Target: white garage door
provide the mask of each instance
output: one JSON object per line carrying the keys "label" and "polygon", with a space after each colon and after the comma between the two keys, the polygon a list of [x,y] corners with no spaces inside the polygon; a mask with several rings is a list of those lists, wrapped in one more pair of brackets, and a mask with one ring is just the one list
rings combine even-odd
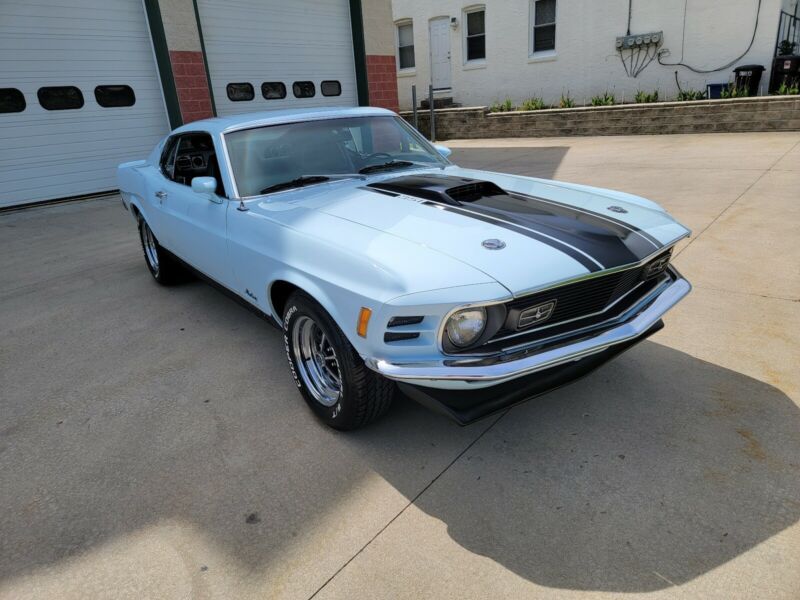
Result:
{"label": "white garage door", "polygon": [[198,5],[217,114],[223,115],[272,109],[276,108],[357,105],[356,77],[348,0],[199,0]]}
{"label": "white garage door", "polygon": [[143,158],[169,128],[142,3],[138,0],[43,0],[1,0],[0,5],[0,207],[116,189],[115,168],[122,161]]}

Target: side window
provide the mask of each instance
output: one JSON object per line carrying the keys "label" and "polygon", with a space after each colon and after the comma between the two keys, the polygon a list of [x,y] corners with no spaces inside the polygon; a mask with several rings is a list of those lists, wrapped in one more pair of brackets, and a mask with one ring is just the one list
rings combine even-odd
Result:
{"label": "side window", "polygon": [[551,52],[555,50],[556,27],[556,0],[532,0],[531,13],[531,25],[532,29],[531,42],[531,56],[541,52]]}
{"label": "side window", "polygon": [[94,91],[96,101],[100,106],[105,108],[120,107],[127,107],[135,105],[135,95],[133,89],[127,85],[102,85],[96,87]]}
{"label": "side window", "polygon": [[296,98],[309,98],[314,97],[316,92],[314,83],[311,81],[298,81],[293,83],[293,93]]}
{"label": "side window", "polygon": [[195,177],[214,177],[217,181],[217,194],[224,197],[226,196],[213,141],[208,133],[198,132],[196,133],[187,133],[176,137],[171,140],[172,147],[168,146],[162,157],[162,170],[167,177],[177,183],[188,186]]}
{"label": "side window", "polygon": [[244,81],[243,83],[229,83],[226,87],[226,91],[228,99],[235,102],[242,101],[250,101],[254,99],[255,95],[253,85]]}
{"label": "side window", "polygon": [[15,88],[0,88],[0,113],[5,113],[22,112],[26,107],[26,102],[24,96],[21,91]]}
{"label": "side window", "polygon": [[41,87],[37,92],[37,96],[40,104],[44,109],[53,111],[58,110],[81,109],[84,105],[84,99],[81,90],[74,86],[59,86],[57,87]]}
{"label": "side window", "polygon": [[268,100],[273,99],[283,99],[287,96],[286,86],[281,82],[264,82],[261,86],[261,90],[263,98]]}
{"label": "side window", "polygon": [[161,156],[160,167],[162,172],[167,178],[172,180],[174,178],[175,158],[179,140],[179,136],[175,136],[167,140]]}
{"label": "side window", "polygon": [[397,23],[398,60],[398,67],[400,70],[407,69],[413,69],[415,65],[414,40],[413,35],[413,26],[412,22]]}
{"label": "side window", "polygon": [[321,89],[322,96],[340,96],[342,91],[340,82],[337,80],[329,80],[325,81],[322,81],[320,85]]}

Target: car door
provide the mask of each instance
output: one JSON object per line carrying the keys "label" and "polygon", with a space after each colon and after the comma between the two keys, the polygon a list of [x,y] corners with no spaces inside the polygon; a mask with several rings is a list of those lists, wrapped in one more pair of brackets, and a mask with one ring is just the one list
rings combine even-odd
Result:
{"label": "car door", "polygon": [[170,140],[175,146],[174,153],[166,152],[158,182],[153,191],[154,200],[160,206],[162,236],[161,243],[177,256],[202,273],[226,287],[232,287],[232,275],[229,264],[227,246],[227,211],[230,204],[220,184],[214,197],[194,192],[191,187],[191,180],[195,177],[213,176],[219,180],[220,175],[212,136],[204,132],[192,132],[178,135],[176,140]]}

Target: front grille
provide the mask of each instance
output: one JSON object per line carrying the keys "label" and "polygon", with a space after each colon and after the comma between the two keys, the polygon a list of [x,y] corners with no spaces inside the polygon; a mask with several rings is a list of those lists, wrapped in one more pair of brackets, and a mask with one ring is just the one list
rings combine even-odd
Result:
{"label": "front grille", "polygon": [[[671,249],[641,266],[542,291],[506,303],[507,315],[504,324],[496,334],[480,347],[471,349],[482,352],[499,350],[506,347],[552,337],[592,326],[621,315],[664,281]],[[540,322],[529,317],[538,311],[542,316]],[[652,266],[659,261],[663,261],[657,270]]]}

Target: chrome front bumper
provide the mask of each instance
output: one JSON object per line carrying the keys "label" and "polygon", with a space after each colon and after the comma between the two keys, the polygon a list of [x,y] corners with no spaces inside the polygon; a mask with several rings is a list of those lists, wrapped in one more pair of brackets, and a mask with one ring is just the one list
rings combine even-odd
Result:
{"label": "chrome front bumper", "polygon": [[571,343],[533,353],[522,351],[472,361],[445,359],[434,361],[397,364],[375,359],[367,360],[367,366],[389,379],[418,386],[446,389],[467,389],[472,390],[496,385],[587,357],[635,339],[647,333],[661,318],[668,311],[691,291],[691,284],[679,276],[671,283],[645,308],[629,320],[611,328]]}

